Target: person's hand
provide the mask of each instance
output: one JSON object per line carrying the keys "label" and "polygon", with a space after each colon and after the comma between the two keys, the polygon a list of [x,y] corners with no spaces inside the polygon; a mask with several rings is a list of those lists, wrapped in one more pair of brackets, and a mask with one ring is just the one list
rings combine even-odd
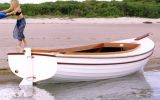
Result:
{"label": "person's hand", "polygon": [[10,13],[6,13],[6,16],[10,16],[11,14]]}

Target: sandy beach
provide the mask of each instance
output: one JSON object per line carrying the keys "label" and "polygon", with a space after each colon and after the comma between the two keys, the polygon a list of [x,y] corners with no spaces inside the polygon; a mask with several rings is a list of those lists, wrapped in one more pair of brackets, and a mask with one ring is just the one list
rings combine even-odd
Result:
{"label": "sandy beach", "polygon": [[[33,89],[27,88],[20,88],[18,84],[20,83],[21,79],[16,76],[12,74],[8,66],[7,59],[7,53],[12,52],[17,52],[16,48],[17,44],[17,40],[13,39],[12,34],[13,29],[15,25],[16,21],[15,19],[4,19],[0,20],[0,41],[1,39],[0,46],[0,95],[1,99],[5,100],[16,99],[24,99],[45,100],[43,99],[52,100],[159,100],[160,96],[160,83],[159,79],[160,73],[160,49],[159,51],[160,43],[160,19],[134,18],[121,17],[123,18],[78,18],[74,19],[62,18],[54,18],[50,19],[44,18],[31,19],[27,18],[27,25],[25,31],[26,40],[28,41],[28,47],[34,48],[49,49],[68,47],[73,47],[88,44],[100,42],[107,42],[124,39],[137,37],[149,32],[153,33],[148,37],[155,42],[155,50],[148,63],[145,67],[144,71],[140,71],[133,74],[118,78],[103,80],[85,82],[67,83],[62,83],[54,84],[46,81],[42,84],[38,83],[33,86]],[[30,94],[28,96],[24,95],[25,91]]]}
{"label": "sandy beach", "polygon": [[[111,41],[129,38],[140,36],[146,33],[150,32],[153,34],[148,37],[150,38],[155,42],[156,46],[153,54],[148,64],[151,65],[155,66],[159,64],[160,56],[159,50],[160,44],[160,38],[159,40],[160,34],[160,19],[137,18],[131,18],[124,17],[120,18],[78,18],[74,19],[64,18],[51,18],[53,19],[41,18],[33,19],[27,18],[27,25],[25,31],[26,38],[28,42],[28,46],[34,48],[51,49],[57,48],[70,47],[83,45],[93,43]],[[13,29],[16,22],[16,20],[14,19],[1,19],[0,22],[0,41],[1,39],[0,46],[0,68],[3,69],[8,69],[7,57],[7,53],[10,52],[16,52],[16,50],[17,40],[13,39],[12,34]],[[149,22],[150,24],[147,23]]]}

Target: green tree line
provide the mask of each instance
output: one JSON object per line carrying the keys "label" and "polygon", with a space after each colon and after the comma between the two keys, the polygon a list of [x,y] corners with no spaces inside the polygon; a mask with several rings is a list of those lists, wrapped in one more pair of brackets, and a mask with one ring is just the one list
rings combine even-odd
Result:
{"label": "green tree line", "polygon": [[[155,18],[159,18],[160,16],[160,0],[125,0],[121,2],[115,1],[115,0],[110,2],[104,1],[88,0],[83,2],[73,1],[65,1],[49,2],[38,4],[23,4],[21,5],[22,9],[24,15],[31,17],[73,17],[122,17],[126,16],[131,17],[138,17]],[[0,4],[0,10],[5,9],[9,7],[9,4],[5,3],[6,4]]]}

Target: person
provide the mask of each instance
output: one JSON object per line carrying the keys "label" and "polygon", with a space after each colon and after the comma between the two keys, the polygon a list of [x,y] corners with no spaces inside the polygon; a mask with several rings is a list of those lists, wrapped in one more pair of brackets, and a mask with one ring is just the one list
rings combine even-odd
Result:
{"label": "person", "polygon": [[19,40],[18,44],[18,48],[21,50],[23,50],[24,47],[28,45],[27,44],[24,34],[24,32],[23,34],[26,25],[26,21],[22,13],[22,11],[18,0],[11,0],[10,3],[10,7],[8,9],[0,11],[6,13],[7,16],[14,15],[16,16],[17,21],[15,27],[13,31],[13,36],[14,38]]}

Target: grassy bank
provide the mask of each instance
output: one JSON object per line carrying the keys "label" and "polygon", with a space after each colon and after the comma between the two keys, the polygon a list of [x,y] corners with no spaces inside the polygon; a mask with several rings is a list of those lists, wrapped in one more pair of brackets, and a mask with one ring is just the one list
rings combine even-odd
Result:
{"label": "grassy bank", "polygon": [[[33,17],[75,17],[85,17],[89,18],[94,17],[127,17],[136,17],[155,18],[159,18],[160,16],[160,0],[124,0],[123,2],[113,1],[112,2],[102,1],[89,0],[89,1],[82,2],[72,1],[66,1],[48,2],[40,4],[25,4],[21,5],[23,10],[23,12],[26,16]],[[0,10],[5,9],[9,7],[9,4],[0,4]]]}

